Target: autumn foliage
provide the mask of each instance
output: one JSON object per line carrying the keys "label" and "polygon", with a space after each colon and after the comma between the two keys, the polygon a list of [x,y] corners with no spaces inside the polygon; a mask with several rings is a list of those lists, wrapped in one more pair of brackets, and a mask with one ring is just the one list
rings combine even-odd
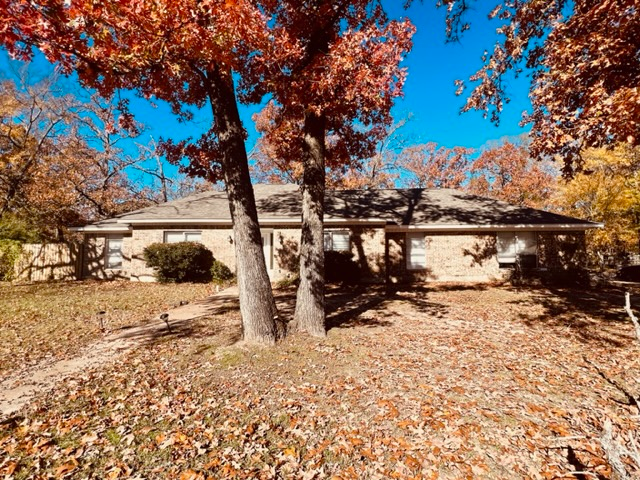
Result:
{"label": "autumn foliage", "polygon": [[585,155],[584,170],[569,181],[562,181],[554,197],[555,206],[564,213],[593,221],[604,222],[604,228],[589,232],[589,251],[595,264],[604,266],[609,261],[623,262],[628,254],[640,251],[640,153],[638,148],[633,149],[623,144],[613,150],[601,149],[586,150]]}
{"label": "autumn foliage", "polygon": [[466,189],[474,194],[499,199],[517,205],[546,209],[550,208],[550,199],[555,190],[558,174],[558,168],[550,161],[537,161],[530,156],[526,145],[507,141],[481,152],[479,156],[469,166],[470,176]]}
{"label": "autumn foliage", "polygon": [[59,95],[60,87],[53,76],[32,84],[7,80],[0,84],[0,219],[4,222],[20,221],[28,223],[40,238],[59,239],[69,226],[83,225],[149,204],[152,198],[151,192],[132,181],[125,168],[137,165],[138,159],[124,154],[118,143],[126,139],[135,139],[141,126],[130,122],[120,115],[116,106],[93,98],[81,99],[71,94]]}
{"label": "autumn foliage", "polygon": [[[635,0],[570,1],[566,0],[529,1],[520,2],[488,2],[483,6],[497,25],[498,40],[493,49],[483,55],[484,65],[469,79],[473,85],[464,110],[477,109],[491,115],[492,120],[498,121],[500,112],[508,98],[505,76],[510,72],[520,73],[525,66],[531,73],[531,89],[532,111],[522,119],[532,125],[531,153],[536,159],[550,156],[563,163],[566,176],[582,166],[582,151],[587,148],[609,146],[624,142],[634,147],[640,143],[640,60],[637,53],[640,48],[640,12]],[[470,27],[464,17],[472,2],[442,1],[448,8],[448,31],[450,38],[458,39],[463,31]],[[465,84],[459,81],[460,94]]]}
{"label": "autumn foliage", "polygon": [[405,148],[399,155],[397,161],[397,166],[404,174],[402,182],[404,186],[412,188],[461,188],[468,178],[471,149],[461,147],[447,148],[432,142],[427,143]]}

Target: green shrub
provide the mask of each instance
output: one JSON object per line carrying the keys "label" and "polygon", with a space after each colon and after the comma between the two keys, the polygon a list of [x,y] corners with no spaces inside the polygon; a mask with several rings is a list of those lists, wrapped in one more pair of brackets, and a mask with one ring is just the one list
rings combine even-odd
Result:
{"label": "green shrub", "polygon": [[144,256],[147,266],[156,268],[156,278],[161,282],[210,282],[212,277],[211,270],[214,260],[212,252],[203,245],[196,242],[179,242],[177,243],[154,243],[144,249]]}
{"label": "green shrub", "polygon": [[338,282],[352,284],[357,283],[360,278],[360,269],[358,265],[353,259],[353,255],[351,252],[335,251],[325,251],[325,280],[329,283],[334,283]]}
{"label": "green shrub", "polygon": [[220,285],[232,282],[235,277],[234,273],[222,262],[218,260],[214,259],[211,269],[211,276],[213,282]]}
{"label": "green shrub", "polygon": [[0,221],[0,240],[4,239],[9,240],[16,240],[25,243],[38,243],[42,240],[40,234],[36,225],[30,221],[18,217],[10,213],[6,213]]}
{"label": "green shrub", "polygon": [[22,243],[16,240],[8,240],[4,239],[0,241],[0,280],[5,281],[9,281],[13,279],[15,265],[22,253]]}

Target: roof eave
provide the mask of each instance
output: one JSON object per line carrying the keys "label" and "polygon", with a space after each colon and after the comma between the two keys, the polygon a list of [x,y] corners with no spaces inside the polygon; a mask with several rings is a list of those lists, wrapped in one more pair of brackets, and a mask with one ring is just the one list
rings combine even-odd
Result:
{"label": "roof eave", "polygon": [[[121,219],[117,220],[117,224],[138,225],[203,225],[226,226],[232,226],[231,219],[221,219],[199,218],[186,219],[182,218],[157,218],[155,219]],[[327,225],[369,224],[384,225],[388,222],[384,219],[376,218],[354,219],[330,218],[326,218],[324,222]],[[301,219],[288,217],[261,217],[259,221],[261,226],[268,225],[301,225]]]}
{"label": "roof eave", "polygon": [[99,225],[89,225],[81,227],[69,227],[70,231],[82,233],[127,233],[132,230],[131,226],[127,225],[118,224],[116,225],[101,226]]}
{"label": "roof eave", "polygon": [[392,232],[417,231],[447,232],[454,231],[477,231],[481,232],[496,231],[511,231],[515,230],[524,231],[582,231],[590,229],[603,228],[604,223],[583,223],[581,224],[504,224],[482,225],[448,224],[393,225],[387,225],[386,230]]}

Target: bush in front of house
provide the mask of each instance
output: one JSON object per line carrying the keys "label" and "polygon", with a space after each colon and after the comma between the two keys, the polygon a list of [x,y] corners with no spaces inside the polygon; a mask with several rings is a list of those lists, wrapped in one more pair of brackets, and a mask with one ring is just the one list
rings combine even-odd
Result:
{"label": "bush in front of house", "polygon": [[358,265],[353,259],[353,255],[351,252],[343,251],[325,251],[325,280],[329,283],[342,283],[353,284],[358,282],[360,278],[360,269]]}
{"label": "bush in front of house", "polygon": [[203,245],[196,242],[179,242],[177,243],[154,243],[144,249],[144,257],[147,266],[156,269],[156,278],[161,282],[165,283],[174,282],[178,283],[185,282],[210,282],[212,277],[211,271],[214,260],[212,252]]}
{"label": "bush in front of house", "polygon": [[0,281],[9,281],[13,279],[15,270],[15,265],[22,253],[22,243],[16,240],[0,239]]}
{"label": "bush in front of house", "polygon": [[224,285],[232,282],[235,278],[234,273],[230,270],[228,266],[222,262],[214,258],[210,272],[211,271],[212,282],[219,285]]}

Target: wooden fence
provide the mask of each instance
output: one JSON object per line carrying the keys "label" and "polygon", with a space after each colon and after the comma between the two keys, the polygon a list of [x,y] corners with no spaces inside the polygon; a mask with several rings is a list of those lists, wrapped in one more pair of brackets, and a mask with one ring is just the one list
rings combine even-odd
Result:
{"label": "wooden fence", "polygon": [[58,244],[24,244],[22,255],[15,265],[15,275],[14,280],[21,281],[73,280],[80,278],[82,256],[80,247],[75,244],[60,243]]}

